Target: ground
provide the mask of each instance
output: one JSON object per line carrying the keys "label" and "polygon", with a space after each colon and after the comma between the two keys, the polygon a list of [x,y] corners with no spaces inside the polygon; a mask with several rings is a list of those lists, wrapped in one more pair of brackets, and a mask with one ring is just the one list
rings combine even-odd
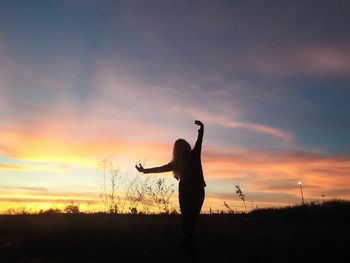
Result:
{"label": "ground", "polygon": [[300,262],[347,262],[348,242],[350,234],[350,222],[348,215],[326,216],[318,215],[308,216],[298,213],[289,214],[285,213],[279,214],[272,211],[268,213],[216,215],[202,215],[198,223],[195,237],[197,250],[191,254],[184,244],[181,229],[181,215],[147,215],[65,214],[18,215],[6,215],[0,216],[0,262],[134,262],[138,261],[147,262]]}

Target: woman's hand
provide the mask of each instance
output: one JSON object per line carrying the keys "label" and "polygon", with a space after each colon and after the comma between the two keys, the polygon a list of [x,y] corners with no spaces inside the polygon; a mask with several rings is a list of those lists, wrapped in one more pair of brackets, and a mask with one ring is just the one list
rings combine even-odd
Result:
{"label": "woman's hand", "polygon": [[137,163],[135,167],[138,171],[139,172],[140,172],[144,173],[145,171],[144,167],[140,164],[137,165]]}
{"label": "woman's hand", "polygon": [[194,124],[195,122],[195,124],[200,126],[201,129],[202,127],[203,129],[204,125],[201,121],[197,120],[195,120]]}

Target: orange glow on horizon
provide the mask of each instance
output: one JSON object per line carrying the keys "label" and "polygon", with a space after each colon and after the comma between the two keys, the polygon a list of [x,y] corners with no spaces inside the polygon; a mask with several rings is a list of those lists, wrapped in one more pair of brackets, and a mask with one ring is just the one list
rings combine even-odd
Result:
{"label": "orange glow on horizon", "polygon": [[[206,190],[210,193],[220,193],[225,190],[226,195],[221,197],[219,202],[212,198],[206,202],[205,207],[215,209],[222,206],[222,201],[228,197],[227,190],[235,183],[243,184],[249,192],[262,194],[266,197],[256,201],[272,205],[289,204],[297,199],[299,193],[295,183],[303,178],[303,189],[307,200],[317,199],[324,194],[330,198],[350,198],[350,193],[346,189],[350,189],[350,184],[346,178],[350,167],[350,159],[345,156],[327,156],[320,153],[293,152],[283,151],[279,152],[259,151],[251,151],[235,149],[226,152],[204,145],[202,156],[203,168],[208,186]],[[13,172],[19,174],[25,172],[34,173],[40,171],[55,173],[65,173],[65,166],[70,164],[92,170],[96,168],[96,164],[108,156],[121,156],[126,162],[120,164],[122,170],[135,172],[133,165],[147,157],[146,166],[161,165],[171,161],[172,143],[144,143],[130,142],[123,140],[115,141],[107,137],[96,139],[77,140],[57,137],[41,134],[35,135],[1,131],[0,135],[6,143],[1,154],[22,161],[30,161],[35,163],[9,164],[0,164],[0,171],[7,172]],[[4,211],[5,203],[11,203],[15,206],[25,204],[27,199],[29,208],[35,201],[38,208],[38,202],[42,199],[43,206],[48,207],[50,202],[54,204],[56,200],[74,200],[88,202],[96,202],[95,198],[80,198],[79,194],[53,197],[44,193],[40,196],[32,193],[20,194],[9,193],[5,188],[1,194],[0,206]],[[219,183],[222,186],[212,186],[212,182]],[[163,176],[172,179],[172,174]],[[173,181],[176,186],[177,181]],[[226,180],[229,185],[225,185]],[[234,198],[234,193],[230,193]]]}
{"label": "orange glow on horizon", "polygon": [[[167,144],[140,144],[135,142],[115,141],[104,138],[100,138],[96,140],[77,141],[72,139],[57,139],[46,136],[42,136],[24,135],[16,133],[8,133],[0,132],[0,136],[4,138],[8,145],[11,145],[11,151],[7,154],[3,152],[2,154],[19,159],[24,160],[40,162],[54,162],[79,165],[81,166],[96,167],[96,161],[102,160],[107,156],[121,154],[130,158],[135,158],[135,153],[139,156],[149,156],[153,158],[163,160],[167,153],[171,151],[173,145]],[[1,165],[0,169],[3,170],[7,169],[20,170],[24,169],[29,170],[33,170],[33,168],[16,166],[9,166]]]}

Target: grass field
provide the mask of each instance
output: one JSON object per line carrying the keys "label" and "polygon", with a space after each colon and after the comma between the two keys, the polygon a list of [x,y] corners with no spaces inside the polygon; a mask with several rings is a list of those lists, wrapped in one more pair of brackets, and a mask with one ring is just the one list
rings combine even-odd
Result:
{"label": "grass field", "polygon": [[325,204],[318,204],[280,209],[271,209],[257,210],[249,214],[202,215],[198,223],[196,235],[197,245],[197,252],[193,255],[188,255],[182,246],[181,219],[180,215],[119,215],[97,214],[50,214],[28,215],[0,215],[0,262],[146,262],[348,262],[350,227],[350,207],[349,202],[333,201]]}

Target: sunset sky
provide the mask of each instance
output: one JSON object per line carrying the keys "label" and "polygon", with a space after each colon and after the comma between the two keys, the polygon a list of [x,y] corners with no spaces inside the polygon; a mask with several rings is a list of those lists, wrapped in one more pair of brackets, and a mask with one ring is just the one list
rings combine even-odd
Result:
{"label": "sunset sky", "polygon": [[[306,201],[336,198],[350,199],[350,1],[322,1],[258,1],[133,1],[4,1],[0,2],[0,212],[12,207],[22,207],[35,209],[54,207],[72,200],[85,206],[98,204],[102,176],[97,164],[104,159],[109,160],[130,178],[136,174],[135,163],[140,161],[149,166],[163,165],[171,160],[173,143],[178,138],[184,138],[194,145],[198,127],[192,122],[199,118],[205,125],[202,158],[204,173],[207,184],[204,212],[209,208],[225,210],[224,201],[237,210],[243,207],[234,191],[234,185],[240,185],[250,205],[269,206],[293,205],[301,202],[298,181],[302,181]],[[169,184],[178,184],[171,173],[161,174]]]}

